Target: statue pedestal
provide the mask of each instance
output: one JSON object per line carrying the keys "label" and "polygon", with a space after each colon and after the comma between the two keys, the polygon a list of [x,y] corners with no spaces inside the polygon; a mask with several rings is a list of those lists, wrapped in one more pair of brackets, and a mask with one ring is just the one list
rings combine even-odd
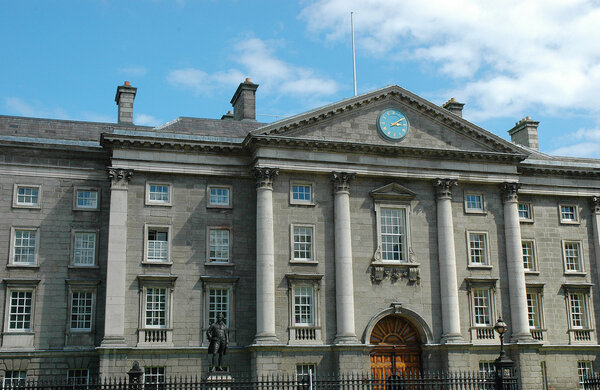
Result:
{"label": "statue pedestal", "polygon": [[205,381],[207,385],[206,389],[217,390],[231,390],[231,387],[234,381],[233,377],[229,373],[220,371],[216,371],[214,372],[210,372],[208,376]]}

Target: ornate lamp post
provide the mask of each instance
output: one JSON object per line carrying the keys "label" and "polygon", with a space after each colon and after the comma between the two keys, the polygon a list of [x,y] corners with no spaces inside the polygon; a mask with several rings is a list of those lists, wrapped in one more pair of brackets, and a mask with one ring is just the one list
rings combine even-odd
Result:
{"label": "ornate lamp post", "polygon": [[500,316],[494,327],[494,329],[499,335],[501,343],[500,353],[499,357],[495,360],[496,376],[496,389],[501,390],[510,387],[506,380],[513,377],[514,362],[506,356],[504,349],[504,335],[508,328],[507,324],[506,324]]}

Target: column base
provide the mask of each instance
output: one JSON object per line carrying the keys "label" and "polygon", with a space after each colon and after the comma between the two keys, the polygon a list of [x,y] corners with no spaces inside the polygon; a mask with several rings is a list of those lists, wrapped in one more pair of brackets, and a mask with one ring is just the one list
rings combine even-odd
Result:
{"label": "column base", "polygon": [[115,347],[127,347],[126,339],[122,336],[105,336],[102,341],[100,345],[102,347],[108,348]]}
{"label": "column base", "polygon": [[442,344],[460,344],[465,343],[465,341],[461,334],[445,334],[447,335],[442,335],[440,342]]}
{"label": "column base", "polygon": [[261,345],[268,344],[279,344],[280,342],[276,336],[277,335],[271,334],[264,334],[260,335],[256,335],[253,344]]}
{"label": "column base", "polygon": [[334,338],[333,344],[361,344],[355,335],[336,335],[335,340]]}
{"label": "column base", "polygon": [[520,333],[512,334],[510,340],[511,343],[517,343],[524,344],[522,343],[531,344],[535,344],[539,343],[539,342],[533,339],[530,332],[526,332],[528,333]]}

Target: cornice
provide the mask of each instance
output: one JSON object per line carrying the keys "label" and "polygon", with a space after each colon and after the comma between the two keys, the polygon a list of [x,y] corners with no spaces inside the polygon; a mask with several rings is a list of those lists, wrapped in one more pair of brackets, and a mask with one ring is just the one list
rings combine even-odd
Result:
{"label": "cornice", "polygon": [[116,135],[108,133],[103,133],[100,142],[103,147],[114,148],[163,149],[174,150],[188,152],[240,152],[242,151],[242,145],[238,143],[232,143],[184,140],[172,138],[161,138],[139,137],[128,135]]}
{"label": "cornice", "polygon": [[574,167],[569,167],[568,165],[558,166],[545,166],[541,165],[537,166],[520,164],[517,169],[520,174],[534,175],[538,176],[541,175],[560,175],[577,176],[596,177],[600,177],[600,169],[592,168],[590,169]]}

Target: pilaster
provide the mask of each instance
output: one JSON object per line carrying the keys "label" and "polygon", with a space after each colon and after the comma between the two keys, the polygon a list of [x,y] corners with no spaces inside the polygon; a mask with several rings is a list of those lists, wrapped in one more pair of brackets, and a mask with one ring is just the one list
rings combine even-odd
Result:
{"label": "pilaster", "polygon": [[600,278],[600,196],[596,196],[591,198],[592,208],[592,215],[593,237],[593,244],[596,264],[596,268],[598,273],[598,277]]}

